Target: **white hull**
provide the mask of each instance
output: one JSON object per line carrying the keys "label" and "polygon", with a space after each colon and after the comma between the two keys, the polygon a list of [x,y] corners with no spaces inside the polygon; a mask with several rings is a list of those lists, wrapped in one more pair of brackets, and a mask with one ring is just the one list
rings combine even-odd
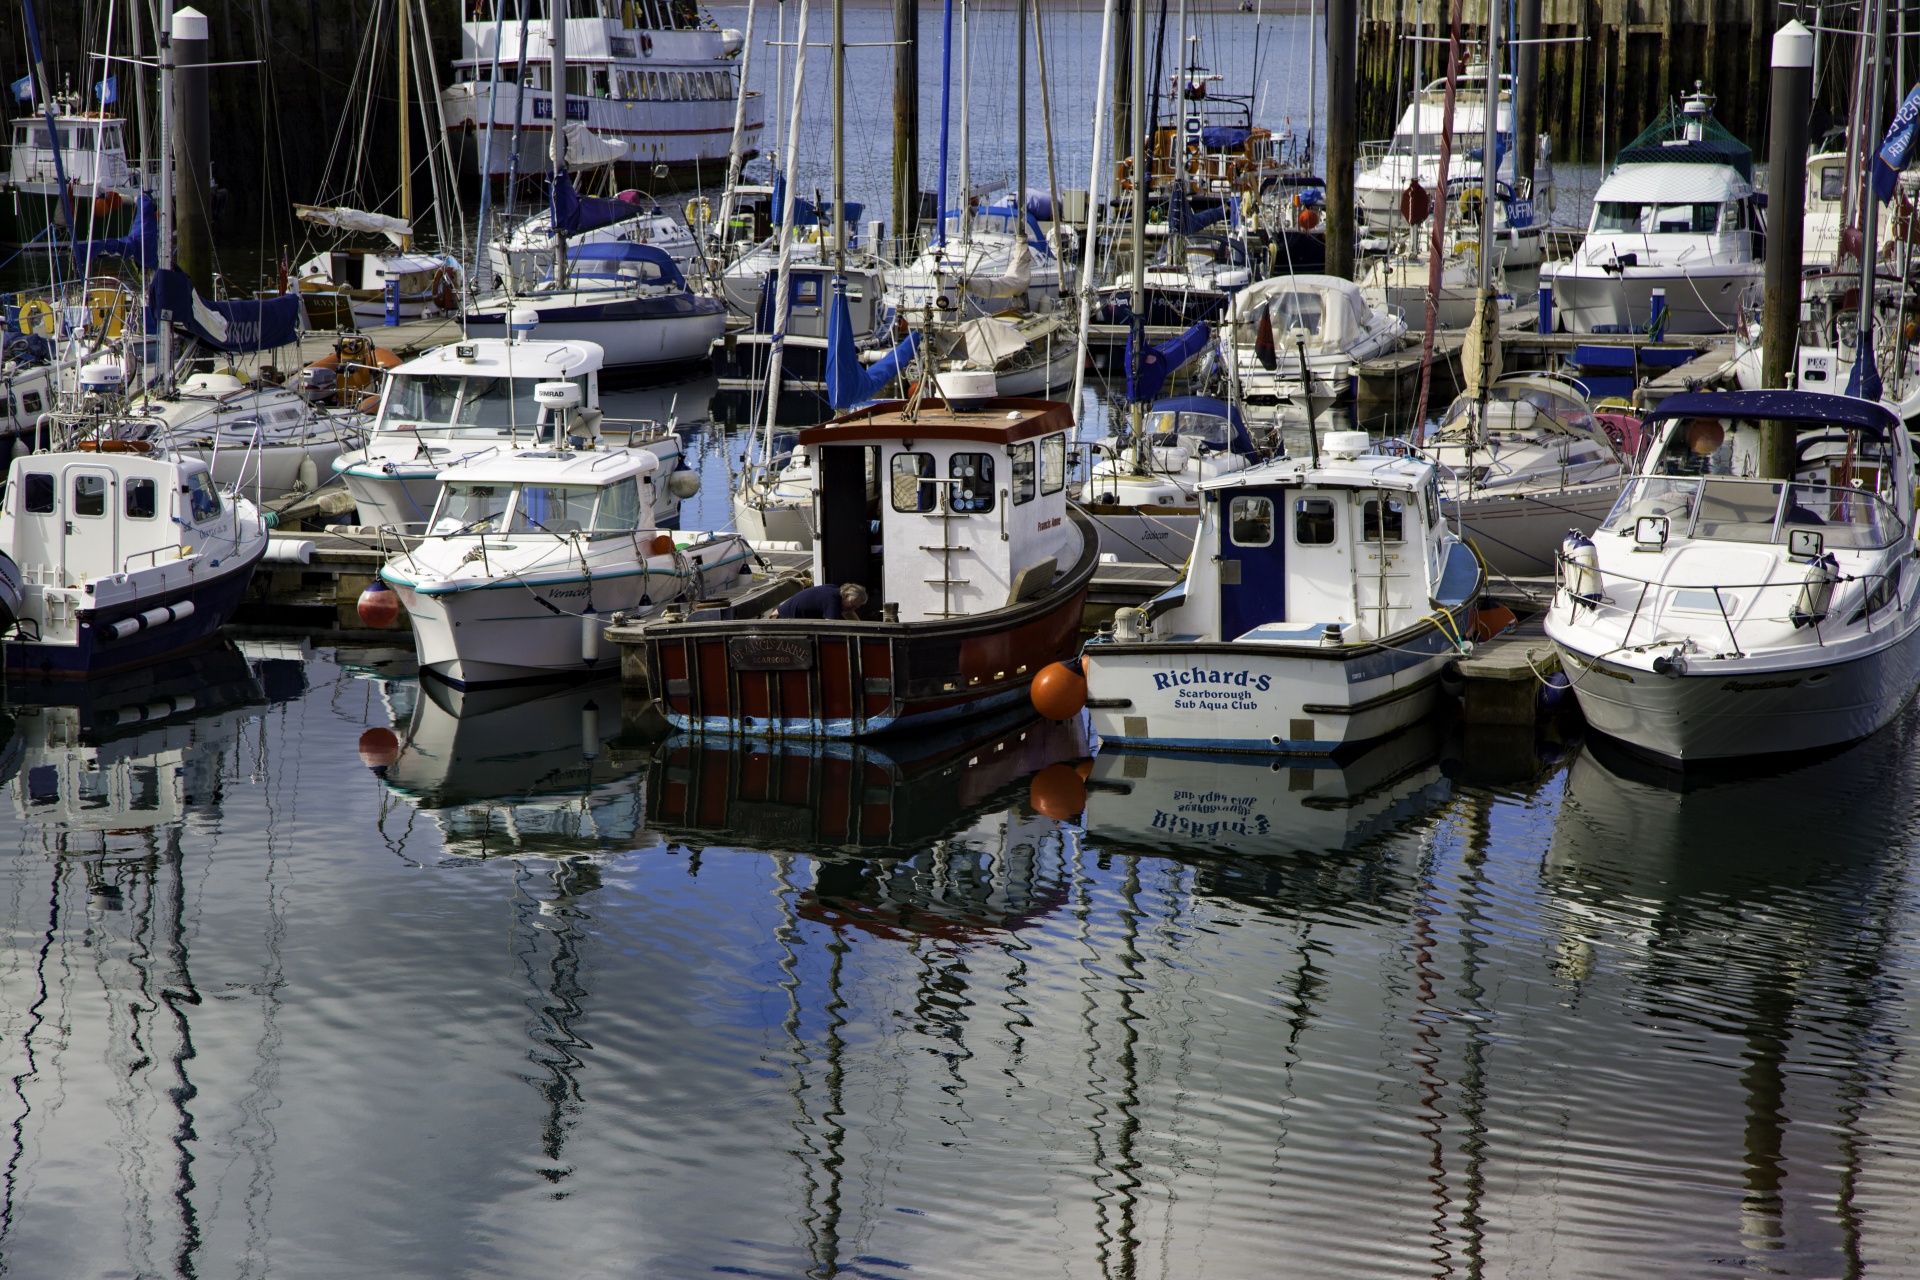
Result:
{"label": "white hull", "polygon": [[1764,268],[1760,262],[1684,267],[1629,267],[1616,274],[1593,266],[1564,266],[1552,276],[1553,302],[1561,327],[1571,333],[1593,333],[1600,325],[1621,325],[1644,329],[1650,319],[1652,289],[1665,289],[1668,334],[1717,334],[1735,328],[1743,293],[1762,284]]}
{"label": "white hull", "polygon": [[811,506],[784,504],[760,505],[748,502],[736,493],[732,503],[735,529],[754,544],[767,542],[796,544],[799,549],[812,550],[814,542]]}
{"label": "white hull", "polygon": [[427,470],[395,470],[387,474],[357,465],[346,468],[341,472],[346,489],[353,495],[362,525],[394,528],[405,532],[411,524],[415,532],[429,520],[439,494],[438,468]]}
{"label": "white hull", "polygon": [[1513,576],[1551,576],[1564,535],[1572,528],[1591,535],[1612,508],[1627,480],[1623,478],[1569,488],[1521,493],[1482,493],[1463,502],[1443,499],[1443,507],[1464,540],[1474,543],[1490,570]]}
{"label": "white hull", "polygon": [[250,495],[258,488],[266,500],[280,498],[301,491],[300,470],[302,462],[311,459],[314,464],[316,483],[330,477],[332,464],[344,449],[342,443],[335,440],[317,440],[310,444],[274,446],[261,450],[250,450],[243,445],[224,448],[218,451],[204,448],[185,447],[175,450],[183,456],[195,458],[208,463],[216,483],[223,488],[235,487]]}
{"label": "white hull", "polygon": [[[604,369],[614,369],[677,365],[707,360],[712,343],[725,332],[725,313],[717,312],[643,319],[568,320],[548,318],[545,312],[537,331],[540,340],[557,342],[580,341],[595,343],[604,350]],[[597,301],[589,295],[583,295],[582,303]],[[489,326],[488,332],[504,332],[504,325],[498,331]],[[529,305],[523,298],[517,305]]]}
{"label": "white hull", "polygon": [[1876,732],[1908,705],[1920,683],[1920,625],[1911,606],[1886,643],[1858,656],[1809,665],[1749,664],[1736,661],[1695,662],[1686,674],[1672,677],[1589,657],[1554,639],[1590,726],[1641,751],[1681,764],[1798,751],[1843,744]]}
{"label": "white hull", "polygon": [[1166,514],[1124,511],[1090,513],[1099,534],[1099,550],[1103,558],[1110,556],[1120,564],[1167,565],[1178,568],[1185,564],[1192,551],[1199,524],[1199,514]]}

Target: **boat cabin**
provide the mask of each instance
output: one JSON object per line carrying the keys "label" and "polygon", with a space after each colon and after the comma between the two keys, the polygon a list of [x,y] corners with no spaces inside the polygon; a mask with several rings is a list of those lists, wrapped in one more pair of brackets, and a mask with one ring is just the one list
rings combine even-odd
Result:
{"label": "boat cabin", "polygon": [[799,434],[816,465],[814,582],[864,585],[875,609],[896,610],[901,623],[972,617],[1023,601],[1052,586],[1056,575],[1081,558],[1080,536],[1067,513],[1067,444],[1074,425],[1069,405],[1041,400],[994,398],[950,405],[930,400],[914,411],[903,401],[882,402]]}
{"label": "boat cabin", "polygon": [[[445,345],[396,367],[387,382],[373,432],[476,438],[497,437],[503,445],[556,440],[556,421],[571,435],[596,430],[599,417],[598,376],[604,355],[597,344],[581,341],[477,339]],[[579,390],[573,406],[547,406],[536,399],[536,388],[558,382],[573,383]]]}
{"label": "boat cabin", "polygon": [[56,190],[60,176],[77,186],[76,198],[95,195],[94,188],[125,187],[136,181],[127,159],[121,119],[79,110],[78,101],[65,98],[57,100],[57,112],[52,128],[42,114],[15,119],[8,169],[9,184],[23,189],[48,184]]}
{"label": "boat cabin", "polygon": [[1421,459],[1369,454],[1365,433],[1330,433],[1321,466],[1286,457],[1224,476],[1204,484],[1201,525],[1185,581],[1148,606],[1158,641],[1227,642],[1245,640],[1319,645],[1364,643],[1401,631],[1431,613],[1451,559],[1457,571],[1470,567],[1464,558],[1448,557],[1435,468]]}
{"label": "boat cabin", "polygon": [[654,478],[660,467],[658,456],[642,449],[582,452],[559,449],[531,449],[490,456],[442,472],[440,496],[427,529],[429,536],[486,535],[583,535],[590,541],[603,537],[621,537],[656,528]]}

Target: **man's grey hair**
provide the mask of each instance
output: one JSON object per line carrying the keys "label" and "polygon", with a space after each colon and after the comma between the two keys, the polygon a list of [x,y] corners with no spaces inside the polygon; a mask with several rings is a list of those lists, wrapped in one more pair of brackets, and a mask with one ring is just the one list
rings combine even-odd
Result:
{"label": "man's grey hair", "polygon": [[840,595],[845,604],[856,609],[864,607],[868,600],[868,592],[862,585],[855,583],[847,583],[840,586]]}

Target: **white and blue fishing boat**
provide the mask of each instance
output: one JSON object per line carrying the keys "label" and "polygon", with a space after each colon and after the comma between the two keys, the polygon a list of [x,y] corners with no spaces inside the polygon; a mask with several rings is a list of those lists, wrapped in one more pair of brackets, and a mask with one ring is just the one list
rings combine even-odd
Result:
{"label": "white and blue fishing boat", "polygon": [[[1441,512],[1436,467],[1418,458],[1369,453],[1365,432],[1329,433],[1321,460],[1281,458],[1206,482],[1198,538],[1183,581],[1144,608],[1119,611],[1113,631],[1084,647],[1085,704],[1102,743],[1206,751],[1326,755],[1395,733],[1423,718],[1436,703],[1443,668],[1459,655],[1485,575],[1473,552],[1450,531]],[[1036,703],[1045,703],[1042,687],[1060,682],[1045,671],[1036,683]]]}

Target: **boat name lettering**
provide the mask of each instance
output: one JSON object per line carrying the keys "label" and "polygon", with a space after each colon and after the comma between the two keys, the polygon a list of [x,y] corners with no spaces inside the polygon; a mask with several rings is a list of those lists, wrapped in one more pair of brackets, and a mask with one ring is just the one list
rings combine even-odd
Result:
{"label": "boat name lettering", "polygon": [[1156,690],[1187,686],[1215,686],[1253,689],[1262,692],[1269,691],[1272,675],[1263,673],[1256,675],[1245,669],[1234,671],[1211,670],[1196,667],[1178,671],[1154,673]]}
{"label": "boat name lettering", "polygon": [[1062,518],[1057,516],[1047,520],[1039,521],[1036,526],[1036,530],[1041,532],[1061,526]]}
{"label": "boat name lettering", "polygon": [[1212,838],[1224,835],[1267,835],[1271,828],[1270,821],[1263,815],[1255,814],[1236,820],[1201,822],[1162,810],[1156,810],[1152,823],[1153,829],[1175,835],[1197,838]]}
{"label": "boat name lettering", "polygon": [[1794,688],[1802,682],[1800,677],[1766,680],[1727,680],[1721,688],[1726,691],[1741,692]]}
{"label": "boat name lettering", "polygon": [[750,636],[729,637],[728,646],[729,663],[734,670],[755,671],[810,670],[813,665],[812,646],[808,640],[796,637]]}
{"label": "boat name lettering", "polygon": [[583,586],[576,588],[550,588],[547,593],[549,599],[553,599],[577,597],[588,595],[588,588]]}

